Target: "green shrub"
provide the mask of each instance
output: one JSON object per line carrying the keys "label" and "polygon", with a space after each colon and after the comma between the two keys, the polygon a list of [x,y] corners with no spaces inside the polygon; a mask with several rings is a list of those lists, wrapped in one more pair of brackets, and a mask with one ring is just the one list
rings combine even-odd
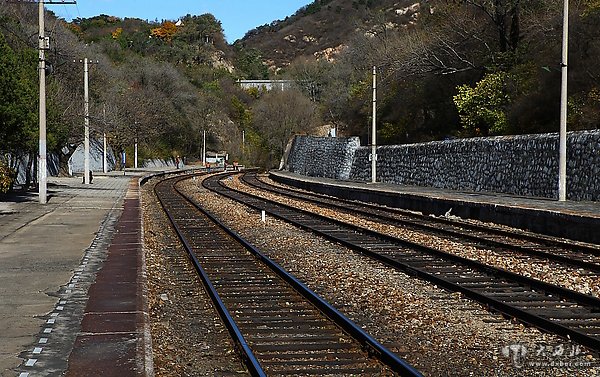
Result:
{"label": "green shrub", "polygon": [[467,85],[462,85],[458,87],[458,94],[454,96],[454,102],[458,111],[463,129],[471,136],[475,136],[493,134],[499,135],[505,133],[507,126],[506,106],[511,101],[506,89],[506,83],[509,77],[509,74],[502,72],[486,74],[474,87]]}

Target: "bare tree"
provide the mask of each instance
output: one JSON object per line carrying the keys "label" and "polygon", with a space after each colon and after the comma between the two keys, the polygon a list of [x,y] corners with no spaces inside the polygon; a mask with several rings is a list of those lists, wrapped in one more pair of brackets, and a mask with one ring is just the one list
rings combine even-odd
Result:
{"label": "bare tree", "polygon": [[521,37],[520,26],[521,0],[458,0],[460,2],[478,9],[491,21],[496,28],[498,39],[498,43],[500,52],[513,51],[517,49]]}
{"label": "bare tree", "polygon": [[274,153],[272,163],[280,158],[290,138],[296,133],[307,132],[317,124],[316,108],[314,104],[300,91],[292,89],[282,91],[274,90],[265,94],[259,101],[253,110],[255,128],[261,133],[271,149]]}
{"label": "bare tree", "polygon": [[331,72],[331,64],[325,61],[319,61],[313,58],[300,57],[291,64],[287,71],[287,75],[292,79],[296,81],[296,83],[309,98],[314,102],[318,102],[321,98],[325,87],[328,85]]}

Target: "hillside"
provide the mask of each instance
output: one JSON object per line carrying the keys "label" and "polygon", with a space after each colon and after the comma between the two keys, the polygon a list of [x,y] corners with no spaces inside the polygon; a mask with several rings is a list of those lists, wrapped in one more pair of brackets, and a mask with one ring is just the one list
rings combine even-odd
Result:
{"label": "hillside", "polygon": [[[151,22],[103,15],[70,23],[46,13],[52,47],[46,56],[53,69],[47,79],[48,113],[48,150],[59,154],[61,164],[67,160],[73,147],[82,140],[82,58],[86,56],[95,61],[90,70],[90,104],[92,135],[107,133],[114,151],[131,151],[134,140],[139,140],[141,157],[200,156],[206,130],[210,150],[226,150],[234,159],[268,167],[276,166],[291,134],[312,132],[314,126],[336,127],[339,136],[360,136],[363,144],[369,143],[371,118],[371,74],[373,66],[378,67],[377,133],[380,144],[408,143],[458,137],[519,134],[556,131],[559,120],[562,13],[557,0],[537,0],[533,2],[473,0],[457,1],[435,0],[317,0],[290,17],[252,30],[232,47],[225,42],[220,21],[210,14],[184,16],[180,19]],[[6,4],[0,7],[0,85],[0,143],[0,155],[16,156],[10,164],[18,160],[36,161],[37,97],[37,11],[28,4]],[[597,0],[587,0],[571,7],[568,130],[597,128],[600,121],[600,75],[595,67],[600,55],[600,7]],[[281,93],[268,93],[258,90],[243,90],[235,82],[241,78],[266,78],[285,68],[281,76],[297,81],[295,89]]]}
{"label": "hillside", "polygon": [[348,45],[357,33],[368,33],[372,28],[385,24],[387,28],[395,28],[404,27],[415,22],[419,15],[421,8],[420,2],[415,0],[317,0],[284,20],[278,20],[250,31],[243,38],[235,43],[238,46],[260,50],[264,61],[269,67],[271,71],[275,71],[288,65],[300,56],[310,56],[331,60]]}
{"label": "hillside", "polygon": [[225,41],[220,21],[208,14],[198,16],[186,15],[178,20],[158,22],[150,22],[139,19],[131,18],[122,19],[107,15],[102,15],[86,19],[76,19],[68,25],[79,37],[87,43],[98,43],[103,45],[106,51],[113,60],[118,61],[126,60],[125,54],[130,53],[146,56],[152,56],[156,59],[189,66],[198,65],[208,65],[217,68],[223,68],[230,72],[234,71],[231,62],[233,56],[233,49]]}

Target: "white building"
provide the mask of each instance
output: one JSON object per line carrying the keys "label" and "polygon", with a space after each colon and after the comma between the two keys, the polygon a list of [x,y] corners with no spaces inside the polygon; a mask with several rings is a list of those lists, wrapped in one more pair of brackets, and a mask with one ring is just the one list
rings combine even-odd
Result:
{"label": "white building", "polygon": [[283,91],[290,88],[294,84],[294,80],[238,80],[238,82],[243,89],[257,88],[269,91],[275,88]]}

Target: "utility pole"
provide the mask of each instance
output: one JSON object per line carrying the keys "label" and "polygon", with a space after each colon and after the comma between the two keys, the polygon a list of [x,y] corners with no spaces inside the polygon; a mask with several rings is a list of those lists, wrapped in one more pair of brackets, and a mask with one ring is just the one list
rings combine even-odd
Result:
{"label": "utility pole", "polygon": [[206,166],[206,130],[203,130],[203,139],[202,160],[204,166]]}
{"label": "utility pole", "polygon": [[89,168],[90,168],[89,154],[90,156],[89,137],[89,89],[88,60],[87,56],[84,60],[84,114],[85,118],[84,135],[84,181],[85,185],[90,184]]}
{"label": "utility pole", "polygon": [[[87,57],[81,61],[84,65],[84,184],[90,184],[90,156],[89,133],[89,126],[90,122],[89,109],[89,64],[94,64],[94,62],[90,62]],[[96,64],[99,62],[95,62]]]}
{"label": "utility pole", "polygon": [[564,0],[563,21],[562,57],[561,66],[562,79],[561,86],[561,108],[560,121],[559,144],[559,176],[558,189],[559,193],[558,198],[559,201],[566,201],[567,191],[566,175],[567,161],[567,103],[568,99],[567,95],[568,81],[568,49],[569,9],[569,0]]}
{"label": "utility pole", "polygon": [[103,108],[103,121],[104,125],[103,132],[103,173],[107,173],[108,172],[107,165],[107,147],[106,126],[106,107],[104,103]]}
{"label": "utility pole", "polygon": [[135,134],[134,139],[134,168],[137,169],[138,167],[138,136],[139,132],[138,131],[138,122],[136,121],[134,121],[134,130]]}
{"label": "utility pole", "polygon": [[39,150],[38,173],[39,195],[39,204],[47,204],[47,150],[46,146],[47,142],[46,133],[46,92],[45,88],[46,76],[46,71],[45,50],[49,48],[49,43],[45,35],[45,19],[44,4],[76,4],[76,1],[66,1],[38,0],[38,11],[39,31],[38,35],[39,63]]}
{"label": "utility pole", "polygon": [[44,1],[38,0],[39,20],[39,156],[38,171],[39,177],[38,181],[39,187],[39,201],[42,205],[47,203],[47,162],[46,139],[46,99],[45,84],[46,78],[45,71],[46,67],[45,56],[46,43],[45,32],[45,22]]}
{"label": "utility pole", "polygon": [[134,142],[134,168],[137,169],[138,167],[138,139],[139,138],[135,137]]}
{"label": "utility pole", "polygon": [[376,163],[377,159],[376,148],[377,150],[376,141],[376,112],[377,90],[377,80],[376,76],[377,74],[376,70],[376,66],[373,66],[373,92],[372,115],[372,133],[371,158],[371,182],[374,183],[376,182]]}

